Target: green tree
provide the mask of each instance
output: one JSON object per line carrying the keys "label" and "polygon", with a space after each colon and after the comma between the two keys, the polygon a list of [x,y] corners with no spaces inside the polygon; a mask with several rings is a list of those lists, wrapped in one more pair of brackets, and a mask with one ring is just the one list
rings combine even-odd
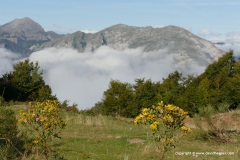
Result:
{"label": "green tree", "polygon": [[103,105],[104,109],[103,110],[104,114],[117,116],[116,115],[124,116],[128,117],[131,116],[131,104],[133,99],[133,95],[132,86],[128,83],[123,83],[119,81],[115,80],[111,80],[109,85],[109,89],[108,89],[104,92]]}
{"label": "green tree", "polygon": [[137,79],[135,80],[135,84],[133,85],[134,91],[133,107],[135,110],[135,114],[133,115],[134,117],[137,116],[140,112],[142,108],[149,108],[153,105],[157,103],[158,103],[159,99],[158,100],[159,92],[160,82],[153,82],[149,79],[150,80],[145,80],[144,78],[142,79]]}
{"label": "green tree", "polygon": [[183,80],[181,84],[181,90],[179,90],[177,101],[178,101],[177,104],[182,106],[183,109],[187,111],[191,114],[193,114],[197,111],[198,103],[197,98],[198,100],[198,94],[196,94],[197,90],[196,80],[195,82],[196,77],[192,75],[188,75],[188,76],[183,78]]}
{"label": "green tree", "polygon": [[210,82],[208,78],[206,76],[199,84],[196,91],[196,95],[197,99],[195,99],[199,107],[200,106],[205,105],[210,103]]}
{"label": "green tree", "polygon": [[[216,107],[219,103],[223,103],[229,95],[231,98],[231,95],[226,93],[226,88],[230,88],[225,86],[229,85],[228,81],[234,76],[234,64],[236,63],[234,59],[233,51],[230,51],[218,59],[218,61],[214,62],[208,66],[203,74],[198,77],[199,80],[199,92],[197,92],[202,94],[202,97],[206,97],[206,93],[208,96],[208,100],[205,99],[205,103],[201,104],[204,105],[210,104]],[[209,93],[203,92],[200,91],[200,90],[204,90],[208,92]],[[206,79],[208,82],[206,84]],[[203,85],[203,84],[205,84],[207,85]]]}
{"label": "green tree", "polygon": [[158,82],[153,82],[150,80],[140,79],[136,79],[134,84],[124,83],[117,81],[111,81],[108,90],[104,92],[104,98],[102,102],[95,106],[98,112],[99,111],[106,114],[116,114],[131,116],[135,116],[140,113],[141,109],[150,107],[159,101],[164,101],[176,105],[180,105],[183,109],[187,111],[192,115],[198,112],[201,107],[212,106],[214,110],[218,110],[221,104],[239,104],[240,90],[240,61],[236,61],[232,50],[225,54],[216,61],[209,65],[203,73],[196,77],[192,75],[188,75],[187,77],[183,77],[182,74],[177,71],[169,74],[167,78],[163,78],[162,83]]}
{"label": "green tree", "polygon": [[161,95],[160,99],[166,102],[166,103],[177,104],[178,100],[179,97],[183,90],[183,87],[182,83],[183,81],[182,74],[177,71],[174,72],[170,74],[169,74],[167,78],[163,78],[163,81],[160,86],[160,95]]}
{"label": "green tree", "polygon": [[[213,110],[217,110],[221,103],[222,104],[226,103],[230,104],[236,102],[238,98],[236,98],[239,94],[238,86],[239,82],[238,73],[237,69],[238,67],[234,57],[233,51],[229,51],[229,52],[225,54],[216,61],[209,65],[203,73],[197,77],[193,79],[193,80],[186,88],[186,92],[184,93],[183,91],[183,93],[190,103],[190,100],[192,104],[194,104],[195,109],[191,111],[187,109],[189,112],[193,113],[192,111],[196,112],[200,108],[204,107],[209,106],[209,105],[214,107]],[[192,93],[190,97],[189,96],[190,91]]]}
{"label": "green tree", "polygon": [[[51,96],[51,88],[47,85],[45,83],[42,76],[43,75],[42,71],[39,71],[40,68],[37,62],[36,63],[30,62],[28,59],[26,60],[18,63],[13,66],[13,71],[4,75],[1,79],[1,87],[2,93],[5,99],[8,100],[19,100],[17,101],[35,100],[42,101],[46,99],[53,98],[53,96]],[[11,94],[15,94],[12,97]]]}
{"label": "green tree", "polygon": [[234,64],[233,69],[232,75],[228,80],[226,83],[226,85],[224,85],[223,90],[224,95],[222,96],[224,96],[224,100],[229,103],[233,103],[235,102],[239,104],[240,102],[240,98],[239,100],[240,94],[240,61],[239,61]]}

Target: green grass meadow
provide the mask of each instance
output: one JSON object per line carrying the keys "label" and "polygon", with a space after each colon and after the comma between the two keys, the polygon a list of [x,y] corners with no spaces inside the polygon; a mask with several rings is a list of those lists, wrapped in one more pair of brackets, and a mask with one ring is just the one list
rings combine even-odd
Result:
{"label": "green grass meadow", "polygon": [[[76,160],[128,160],[158,160],[160,152],[158,149],[159,142],[155,142],[153,139],[152,134],[148,126],[142,125],[134,125],[131,119],[117,118],[102,116],[88,116],[80,114],[73,114],[67,113],[66,118],[68,124],[61,134],[62,140],[53,144],[55,150],[57,150],[65,159]],[[233,143],[220,143],[202,138],[202,131],[194,128],[192,135],[181,138],[174,151],[169,152],[165,158],[170,160],[174,159],[179,160],[203,159],[207,160],[211,159],[222,160],[240,160],[239,148],[240,149],[239,139]],[[232,155],[216,155],[222,152],[226,152],[226,154],[231,154],[230,152],[235,153]],[[233,138],[238,138],[238,135],[233,135]],[[216,154],[214,155],[206,155],[208,154]]]}
{"label": "green grass meadow", "polygon": [[[59,159],[75,160],[158,160],[161,153],[159,149],[160,142],[155,142],[153,138],[152,133],[148,126],[142,124],[138,125],[133,124],[133,119],[121,118],[122,117],[117,118],[99,115],[97,116],[91,116],[83,114],[63,112],[64,115],[68,124],[62,131],[60,135],[62,139],[57,139],[52,142],[51,147],[59,155]],[[172,151],[168,152],[164,159],[169,160],[240,160],[240,139],[239,132],[234,131],[231,135],[232,141],[224,143],[216,141],[208,137],[209,136],[204,137],[204,132],[202,129],[196,128],[192,128],[193,132],[191,135],[185,136],[180,139],[176,146]],[[237,112],[232,114],[235,119],[239,121],[240,109]],[[16,112],[20,109],[26,108],[23,106],[12,107]],[[223,156],[217,154],[225,152]],[[23,128],[19,128],[20,132]],[[226,155],[232,153],[232,155]],[[208,154],[214,154],[212,155],[206,155]]]}

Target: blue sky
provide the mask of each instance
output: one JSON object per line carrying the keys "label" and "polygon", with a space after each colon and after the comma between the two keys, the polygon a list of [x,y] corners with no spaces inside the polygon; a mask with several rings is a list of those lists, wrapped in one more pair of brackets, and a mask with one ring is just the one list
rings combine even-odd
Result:
{"label": "blue sky", "polygon": [[0,25],[4,24],[14,19],[18,18],[29,17],[43,26],[47,30],[53,30],[59,33],[67,33],[79,30],[90,30],[97,31],[118,23],[122,23],[134,26],[152,26],[156,27],[159,26],[174,25],[186,28],[195,33],[201,34],[204,36],[214,36],[236,32],[240,32],[240,23],[239,19],[240,13],[240,0],[156,0],[123,0],[119,1],[107,0],[45,0],[41,0],[37,1],[33,0],[8,0],[6,1],[2,1],[0,7]]}

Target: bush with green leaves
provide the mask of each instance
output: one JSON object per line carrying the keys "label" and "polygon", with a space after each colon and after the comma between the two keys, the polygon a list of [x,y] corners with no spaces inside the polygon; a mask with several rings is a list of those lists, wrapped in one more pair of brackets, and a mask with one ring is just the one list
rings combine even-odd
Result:
{"label": "bush with green leaves", "polygon": [[[184,124],[184,120],[189,117],[188,112],[185,112],[184,110],[177,106],[175,106],[171,104],[164,104],[163,101],[159,102],[157,106],[153,106],[150,108],[146,108],[142,109],[141,113],[135,118],[134,123],[137,124],[141,123],[149,125],[149,127],[153,132],[154,138],[156,141],[160,141],[162,146],[162,151],[161,149],[162,154],[160,156],[160,160],[164,159],[165,154],[173,148],[175,148],[175,146],[179,139],[184,135],[186,135],[192,132],[192,130]],[[183,134],[182,136],[176,131],[181,130]]]}
{"label": "bush with green leaves", "polygon": [[20,156],[22,156],[23,144],[21,140],[19,139],[18,134],[17,121],[15,115],[15,113],[10,109],[8,109],[2,106],[0,106],[0,157],[4,159],[15,159]]}
{"label": "bush with green leaves", "polygon": [[26,110],[20,110],[18,115],[17,113],[18,124],[20,124],[26,132],[31,140],[32,140],[31,144],[33,144],[34,148],[35,156],[47,159],[51,157],[54,152],[53,151],[50,146],[51,146],[51,142],[56,138],[61,138],[59,134],[60,134],[61,130],[66,126],[67,122],[64,121],[61,115],[61,111],[58,104],[59,104],[58,101],[54,100],[46,100],[48,101],[40,102],[34,102],[29,104],[29,108]]}

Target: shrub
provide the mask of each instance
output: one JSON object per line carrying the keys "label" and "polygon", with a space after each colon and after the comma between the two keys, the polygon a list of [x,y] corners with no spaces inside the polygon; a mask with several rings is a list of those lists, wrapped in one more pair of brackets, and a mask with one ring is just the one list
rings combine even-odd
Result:
{"label": "shrub", "polygon": [[187,135],[187,134],[192,132],[190,128],[186,127],[183,123],[184,119],[188,118],[188,112],[186,112],[182,109],[176,106],[170,104],[166,105],[161,101],[157,106],[153,106],[152,108],[145,108],[141,111],[140,115],[136,117],[134,123],[139,124],[137,123],[141,123],[148,124],[150,128],[155,136],[155,140],[157,141],[161,141],[161,143],[163,146],[163,151],[160,159],[164,159],[164,154],[169,151],[173,146],[174,148],[177,141],[176,131],[180,129],[183,133],[183,135]]}
{"label": "shrub", "polygon": [[0,157],[2,157],[4,159],[14,159],[20,155],[22,154],[21,151],[23,146],[22,145],[21,141],[18,137],[17,121],[15,115],[13,111],[4,107],[0,106]]}
{"label": "shrub", "polygon": [[39,103],[41,102],[30,103],[30,106],[26,111],[20,110],[18,116],[17,114],[18,122],[18,123],[22,125],[32,140],[33,147],[34,145],[36,149],[36,155],[39,156],[43,156],[47,159],[49,158],[52,152],[52,151],[49,145],[53,138],[60,138],[59,135],[60,131],[66,126],[66,122],[64,122],[62,118],[60,113],[60,109],[58,106],[58,102],[55,100],[49,100],[44,102]]}

